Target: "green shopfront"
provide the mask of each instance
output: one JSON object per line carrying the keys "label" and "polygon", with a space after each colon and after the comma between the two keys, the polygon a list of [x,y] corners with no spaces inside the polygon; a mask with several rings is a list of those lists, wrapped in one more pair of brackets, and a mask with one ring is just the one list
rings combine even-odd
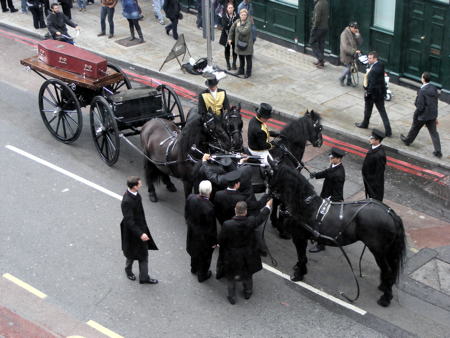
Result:
{"label": "green shopfront", "polygon": [[[360,25],[360,30],[364,38],[363,51],[376,50],[379,54],[394,81],[405,78],[419,81],[422,71],[429,71],[432,75],[432,81],[444,90],[442,97],[450,101],[450,0],[328,0],[330,8],[329,31],[326,48],[332,62],[337,62],[339,51],[339,37],[341,32],[350,21],[357,21]],[[252,0],[254,5],[255,20],[260,37],[285,45],[297,50],[305,52],[308,44],[311,23],[310,20],[315,0]],[[186,5],[194,0],[179,0]]]}

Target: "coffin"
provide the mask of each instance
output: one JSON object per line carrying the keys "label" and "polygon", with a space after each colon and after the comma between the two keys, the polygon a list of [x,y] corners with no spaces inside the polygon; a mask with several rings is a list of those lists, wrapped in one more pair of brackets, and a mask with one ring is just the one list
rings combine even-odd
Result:
{"label": "coffin", "polygon": [[38,54],[39,60],[51,66],[63,69],[89,78],[96,79],[106,76],[107,64],[107,60],[97,55],[68,43],[55,40],[45,40],[38,43]]}

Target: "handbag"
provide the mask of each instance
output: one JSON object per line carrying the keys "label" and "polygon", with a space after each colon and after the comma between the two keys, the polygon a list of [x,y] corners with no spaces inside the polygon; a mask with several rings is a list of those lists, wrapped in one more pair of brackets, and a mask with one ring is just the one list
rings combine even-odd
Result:
{"label": "handbag", "polygon": [[248,47],[248,42],[244,42],[244,41],[238,39],[237,42],[236,46],[239,48],[237,49],[244,50]]}

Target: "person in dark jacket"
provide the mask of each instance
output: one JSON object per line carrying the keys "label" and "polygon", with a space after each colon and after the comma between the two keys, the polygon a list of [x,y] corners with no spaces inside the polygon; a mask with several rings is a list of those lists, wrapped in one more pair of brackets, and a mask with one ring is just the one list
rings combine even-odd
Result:
{"label": "person in dark jacket", "polygon": [[198,112],[201,116],[205,116],[210,109],[216,116],[221,116],[224,110],[229,110],[230,106],[226,91],[218,88],[219,81],[215,75],[211,75],[206,79],[205,84],[208,88],[204,90],[199,94],[198,99]]}
{"label": "person in dark jacket", "polygon": [[141,15],[141,11],[139,6],[137,0],[121,0],[122,8],[123,8],[122,15],[128,20],[130,32],[131,36],[129,40],[131,41],[135,40],[135,28],[139,36],[139,43],[145,42],[144,40],[142,31],[139,22]]}
{"label": "person in dark jacket", "polygon": [[315,0],[312,21],[312,27],[310,35],[310,43],[312,48],[313,54],[317,60],[314,64],[319,68],[324,68],[324,54],[325,42],[328,31],[329,7],[327,0]]}
{"label": "person in dark jacket", "polygon": [[372,134],[369,139],[371,146],[365,157],[362,168],[362,175],[365,188],[366,197],[382,201],[384,196],[384,175],[386,163],[386,157],[384,149],[381,143],[386,134],[376,129],[373,129]]}
{"label": "person in dark jacket", "polygon": [[[237,54],[235,52],[235,46],[234,42],[228,45],[228,38],[231,26],[238,18],[233,3],[229,2],[227,6],[226,10],[221,19],[222,30],[219,42],[224,47],[225,53],[225,58],[227,65],[227,70],[237,70],[236,62],[237,58]],[[232,64],[230,64],[230,52],[232,52]]]}
{"label": "person in dark jacket", "polygon": [[[1,2],[2,12],[6,12],[10,11],[12,13],[16,12],[19,10],[15,8],[13,3],[12,0],[1,0]],[[8,8],[9,6],[9,10]]]}
{"label": "person in dark jacket", "polygon": [[[318,172],[314,172],[310,174],[310,178],[324,179],[324,181],[320,197],[325,198],[329,198],[333,202],[343,202],[344,199],[343,194],[343,190],[345,179],[345,170],[342,163],[342,159],[345,154],[345,152],[337,148],[332,148],[329,156],[330,158],[330,167],[322,171]],[[309,252],[314,253],[322,251],[326,248],[323,244],[317,243],[316,246],[310,249]]]}
{"label": "person in dark jacket", "polygon": [[61,5],[62,11],[66,17],[67,16],[70,20],[72,19],[71,14],[71,10],[73,6],[73,1],[71,0],[61,0],[59,1]]}
{"label": "person in dark jacket", "polygon": [[414,113],[412,125],[406,137],[401,133],[400,139],[408,146],[413,143],[421,128],[425,125],[427,128],[431,137],[434,148],[433,155],[439,158],[442,158],[440,139],[437,131],[438,103],[438,93],[436,87],[430,84],[431,76],[429,72],[424,72],[421,77],[421,80],[423,84],[418,93],[415,102],[416,109]]}
{"label": "person in dark jacket", "polygon": [[170,24],[165,27],[166,33],[168,36],[171,30],[172,30],[173,34],[173,38],[178,41],[178,35],[177,28],[179,19],[182,19],[181,8],[179,2],[179,0],[165,0],[163,7],[163,9],[165,12],[166,16],[171,22]]}
{"label": "person in dark jacket", "polygon": [[384,76],[385,72],[383,63],[379,62],[377,52],[373,51],[368,54],[368,61],[371,66],[367,71],[364,77],[365,101],[364,120],[359,123],[355,123],[356,127],[367,129],[368,127],[374,104],[375,104],[383,122],[386,137],[391,137],[392,133],[384,102],[386,93],[386,86]]}
{"label": "person in dark jacket", "polygon": [[33,24],[35,29],[45,28],[47,27],[44,20],[44,8],[45,4],[43,0],[27,0],[27,5],[33,17]]}
{"label": "person in dark jacket", "polygon": [[138,192],[142,185],[142,183],[139,177],[133,176],[128,178],[127,183],[128,189],[123,196],[121,206],[123,217],[121,224],[121,234],[122,248],[126,261],[125,272],[129,280],[136,280],[136,276],[132,273],[132,267],[134,260],[139,260],[139,280],[140,284],[157,284],[158,280],[150,278],[148,272],[148,250],[158,250],[158,249],[151,235],[145,219],[145,215],[141,197]]}
{"label": "person in dark jacket", "polygon": [[73,40],[71,39],[67,29],[66,24],[78,30],[80,29],[79,26],[72,21],[65,15],[61,11],[61,6],[57,3],[52,3],[51,8],[51,14],[48,15],[47,20],[47,27],[53,39],[71,43],[73,44]]}
{"label": "person in dark jacket", "polygon": [[185,209],[185,219],[188,227],[187,232],[187,251],[191,258],[191,272],[196,274],[200,283],[212,277],[209,269],[214,248],[217,246],[217,236],[216,219],[214,210],[214,206],[209,199],[212,189],[211,182],[205,180],[199,183],[199,194],[190,194],[186,200]]}
{"label": "person in dark jacket", "polygon": [[272,112],[272,108],[269,104],[265,103],[261,103],[259,108],[256,111],[257,115],[250,120],[248,130],[248,144],[249,150],[252,155],[261,156],[262,162],[268,165],[267,157],[271,157],[268,150],[273,146],[270,143],[270,137],[276,137],[280,134],[273,131],[269,131],[266,123],[271,117]]}
{"label": "person in dark jacket", "polygon": [[270,199],[257,217],[251,216],[247,217],[247,204],[243,201],[238,202],[235,207],[235,215],[232,219],[225,222],[219,236],[219,244],[223,254],[223,272],[227,279],[228,283],[228,294],[227,298],[231,304],[235,304],[236,300],[236,281],[243,281],[244,295],[245,299],[249,299],[253,291],[253,286],[252,275],[262,269],[261,259],[254,241],[254,229],[260,224],[269,216],[272,204]]}

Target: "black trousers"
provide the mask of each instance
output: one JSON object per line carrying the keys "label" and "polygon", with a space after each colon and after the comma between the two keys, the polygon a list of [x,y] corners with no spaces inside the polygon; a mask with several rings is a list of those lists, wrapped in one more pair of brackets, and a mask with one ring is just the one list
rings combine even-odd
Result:
{"label": "black trousers", "polygon": [[[253,290],[253,286],[252,275],[251,275],[244,278],[241,278],[241,283],[242,281],[243,287],[244,295],[248,295],[252,294]],[[233,277],[234,278],[227,278],[227,282],[228,296],[231,297],[235,298],[236,296],[236,284],[238,280],[237,279]]]}
{"label": "black trousers", "polygon": [[178,22],[178,18],[173,20],[171,19],[170,18],[171,23],[170,24],[166,26],[166,30],[168,31],[172,30],[173,31],[173,35],[174,39],[178,40],[178,34],[177,30]]}
{"label": "black trousers", "polygon": [[441,147],[439,134],[437,131],[436,123],[436,119],[432,120],[425,121],[421,121],[414,117],[412,125],[410,129],[406,138],[406,142],[410,144],[413,143],[419,132],[421,128],[425,125],[429,132],[434,148],[435,152],[441,152]]}
{"label": "black trousers", "polygon": [[249,76],[251,75],[252,69],[252,55],[239,55],[239,63],[240,61],[239,70],[239,74],[244,74],[245,63],[246,65],[247,63],[245,74]]}
{"label": "black trousers", "polygon": [[70,19],[72,19],[71,14],[71,9],[70,5],[69,5],[65,3],[61,3],[61,7],[64,15],[68,17]]}
{"label": "black trousers", "polygon": [[134,33],[135,28],[138,33],[140,38],[144,38],[143,37],[140,25],[139,24],[139,20],[137,19],[126,19],[128,20],[130,32],[132,37],[134,37],[135,31]]}
{"label": "black trousers", "polygon": [[392,132],[388,116],[386,110],[385,111],[384,99],[383,97],[379,98],[374,98],[370,95],[366,95],[365,98],[365,104],[364,119],[362,123],[363,125],[367,127],[369,125],[369,121],[372,113],[374,103],[376,107],[382,119],[382,120],[385,130],[386,135],[390,135],[393,133]]}
{"label": "black trousers", "polygon": [[226,59],[227,65],[230,61],[230,55],[232,51],[232,61],[234,66],[236,63],[237,58],[237,54],[235,52],[234,43],[230,46],[231,45],[227,43],[225,46],[225,53],[224,51],[225,57],[225,61]]}
{"label": "black trousers", "polygon": [[[9,9],[15,9],[14,5],[13,4],[12,0],[1,0],[1,6],[3,11],[5,11],[8,9],[9,6]],[[7,6],[8,4],[8,7]]]}
{"label": "black trousers", "polygon": [[43,11],[43,7],[39,7],[33,6],[34,7],[29,7],[29,9],[33,17],[33,24],[35,29],[44,28],[46,28],[46,25],[44,20]]}
{"label": "black trousers", "polygon": [[199,280],[200,280],[206,277],[210,267],[212,256],[214,250],[213,248],[209,248],[205,250],[202,250],[199,254],[193,255],[191,257],[191,271],[197,273]]}
{"label": "black trousers", "polygon": [[[139,280],[142,281],[148,280],[150,278],[148,272],[148,255],[146,258],[142,260],[138,260],[139,262]],[[132,267],[134,260],[128,259],[127,257],[126,261],[125,270],[128,273],[132,273]]]}
{"label": "black trousers", "polygon": [[109,29],[110,35],[114,35],[114,23],[113,19],[115,10],[115,8],[110,8],[102,5],[101,9],[100,18],[101,28],[101,32],[104,33],[106,32],[106,25],[105,20],[106,22],[106,17],[108,17]]}
{"label": "black trousers", "polygon": [[310,38],[310,42],[312,49],[313,54],[317,59],[320,63],[324,61],[324,50],[326,37],[328,30],[326,29],[313,29],[311,32]]}

